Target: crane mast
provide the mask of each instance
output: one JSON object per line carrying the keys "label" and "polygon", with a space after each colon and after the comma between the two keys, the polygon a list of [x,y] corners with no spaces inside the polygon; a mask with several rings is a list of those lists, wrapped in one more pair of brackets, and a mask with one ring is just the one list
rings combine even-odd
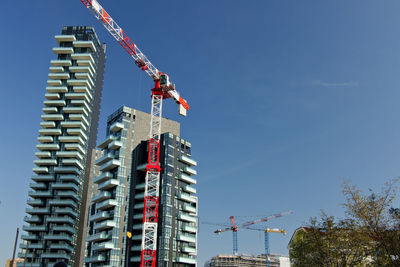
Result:
{"label": "crane mast", "polygon": [[168,75],[159,71],[148,59],[122,29],[96,0],[80,0],[91,12],[115,39],[128,53],[133,59],[138,67],[145,72],[151,77],[155,84],[151,94],[152,98],[150,128],[148,150],[148,162],[146,168],[144,204],[141,252],[141,267],[156,267],[157,235],[159,197],[160,165],[159,161],[160,157],[160,143],[162,110],[162,100],[166,98],[172,98],[179,106],[179,113],[186,117],[186,111],[189,107],[186,101],[180,97],[179,93],[175,89],[175,85],[169,81]]}

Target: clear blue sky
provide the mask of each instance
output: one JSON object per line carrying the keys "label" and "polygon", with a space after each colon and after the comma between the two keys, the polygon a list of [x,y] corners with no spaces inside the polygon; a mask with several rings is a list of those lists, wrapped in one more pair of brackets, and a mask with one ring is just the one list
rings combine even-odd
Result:
{"label": "clear blue sky", "polygon": [[[296,214],[270,222],[270,226],[288,229],[288,236],[272,235],[271,252],[287,254],[286,246],[294,230],[323,210],[332,215],[343,216],[340,179],[350,179],[362,188],[378,190],[386,180],[400,175],[400,2],[396,0],[303,0],[266,0],[142,1],[102,0],[102,4],[158,68],[168,74],[191,106],[189,116],[183,119],[176,115],[176,105],[170,101],[164,105],[164,115],[181,122],[182,136],[193,143],[193,156],[198,162],[198,188],[200,221],[227,222],[230,215],[265,215],[290,210]],[[99,138],[105,137],[105,117],[123,104],[146,111],[150,111],[148,94],[153,82],[138,70],[130,58],[83,6],[80,1],[17,1],[5,0],[2,4],[3,23],[0,46],[0,66],[2,127],[0,133],[1,146],[0,215],[0,266],[11,256],[16,226],[22,226],[44,97],[49,63],[55,56],[50,49],[58,45],[52,36],[60,33],[62,25],[94,25],[100,39],[108,44]],[[216,237],[213,233],[216,227],[201,224],[199,234],[199,266],[217,253],[232,253],[232,234],[227,232]],[[256,232],[242,231],[239,235],[239,253],[263,253],[263,236]]]}

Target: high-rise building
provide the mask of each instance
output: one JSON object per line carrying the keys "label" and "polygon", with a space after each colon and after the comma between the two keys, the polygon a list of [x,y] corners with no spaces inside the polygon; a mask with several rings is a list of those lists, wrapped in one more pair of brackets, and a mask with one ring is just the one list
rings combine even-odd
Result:
{"label": "high-rise building", "polygon": [[105,60],[105,45],[101,44],[92,26],[68,26],[62,28],[62,34],[54,36],[59,45],[52,50],[57,56],[56,60],[51,60],[50,72],[48,76],[41,126],[39,133],[35,164],[29,194],[27,203],[30,207],[25,210],[28,215],[23,220],[29,224],[22,227],[27,234],[22,235],[23,242],[20,246],[22,250],[19,256],[27,259],[27,266],[53,266],[55,262],[63,261],[72,266],[82,266],[84,258],[87,220],[91,179],[92,154],[94,150],[96,142]]}
{"label": "high-rise building", "polygon": [[[87,266],[139,266],[140,261],[143,218],[145,170],[147,159],[147,152],[150,122],[150,114],[123,106],[108,118],[107,127],[107,137],[99,146],[103,151],[103,156],[95,161],[101,172],[94,180],[97,185],[97,194],[92,198],[89,221]],[[162,119],[160,158],[160,164],[162,168],[160,180],[160,194],[157,241],[157,266],[195,266],[197,251],[197,231],[198,227],[196,190],[192,185],[196,183],[194,176],[197,172],[191,167],[198,164],[191,158],[191,143],[180,138],[180,127],[179,123],[166,119]]]}

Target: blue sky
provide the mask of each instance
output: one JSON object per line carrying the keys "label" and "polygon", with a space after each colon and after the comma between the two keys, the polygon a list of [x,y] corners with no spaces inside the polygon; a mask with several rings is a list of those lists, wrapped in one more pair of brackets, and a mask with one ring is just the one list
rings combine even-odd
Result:
{"label": "blue sky", "polygon": [[[343,217],[341,179],[350,179],[363,190],[379,190],[383,182],[400,175],[400,89],[400,30],[400,2],[393,0],[339,0],[331,1],[309,0],[266,0],[142,1],[104,0],[100,2],[158,69],[167,73],[191,107],[187,119],[178,118],[175,102],[165,100],[164,115],[181,123],[181,136],[193,143],[193,158],[198,161],[198,188],[200,221],[228,223],[228,216],[266,215],[291,210],[295,214],[269,222],[269,226],[288,230],[288,236],[271,235],[271,252],[287,254],[286,246],[294,230],[324,210],[329,214]],[[0,133],[1,147],[0,213],[1,219],[0,266],[11,256],[15,229],[22,226],[45,91],[49,62],[56,57],[50,50],[57,45],[53,36],[59,34],[63,25],[94,25],[101,41],[107,42],[107,59],[98,139],[105,137],[105,117],[123,104],[148,112],[150,108],[149,90],[152,85],[150,78],[138,70],[131,59],[82,5],[80,1],[14,1],[6,0],[2,2],[3,16],[0,63],[2,129]],[[215,254],[232,252],[232,233],[213,234],[214,226],[201,224],[199,235],[199,267]],[[263,236],[255,231],[239,231],[239,253],[255,254],[264,252]]]}

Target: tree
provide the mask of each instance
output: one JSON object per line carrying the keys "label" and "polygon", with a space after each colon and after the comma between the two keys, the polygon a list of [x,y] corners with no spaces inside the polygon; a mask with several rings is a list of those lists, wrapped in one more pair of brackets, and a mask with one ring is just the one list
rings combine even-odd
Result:
{"label": "tree", "polygon": [[345,181],[342,186],[345,201],[344,205],[346,217],[342,219],[337,219],[322,212],[320,219],[311,218],[307,226],[297,229],[289,244],[290,254],[293,266],[325,266],[329,267],[350,266],[400,266],[400,209],[392,206],[394,200],[396,196],[396,179],[388,182],[383,186],[381,192],[375,193],[370,190],[369,194],[364,194],[355,186]]}

